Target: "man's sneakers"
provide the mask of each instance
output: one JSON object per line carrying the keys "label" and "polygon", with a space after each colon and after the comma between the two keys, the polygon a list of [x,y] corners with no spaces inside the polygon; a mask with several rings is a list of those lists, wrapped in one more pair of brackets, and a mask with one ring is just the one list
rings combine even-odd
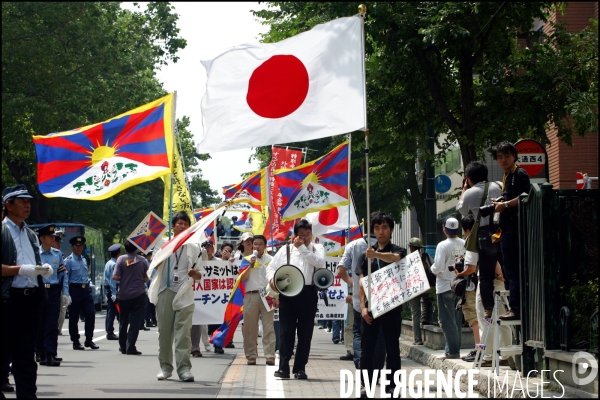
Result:
{"label": "man's sneakers", "polygon": [[510,311],[500,316],[499,317],[500,320],[507,321],[519,320],[520,318],[521,317],[512,311]]}
{"label": "man's sneakers", "polygon": [[443,360],[441,361],[452,359],[459,359],[460,357],[460,355],[458,354],[454,355],[450,354],[446,354],[443,356],[437,357],[438,360]]}
{"label": "man's sneakers", "polygon": [[97,349],[99,349],[99,345],[98,347],[92,340],[87,340],[84,342],[84,346],[87,347],[88,347],[94,350]]}
{"label": "man's sneakers", "polygon": [[290,374],[282,371],[280,370],[278,370],[274,372],[274,377],[277,377],[283,379],[288,379],[290,378]]}
{"label": "man's sneakers", "polygon": [[106,337],[107,340],[118,340],[118,336],[113,333],[115,332],[107,332]]}
{"label": "man's sneakers", "polygon": [[173,373],[162,370],[157,375],[157,379],[160,380],[166,380],[173,375],[171,374]]}
{"label": "man's sneakers", "polygon": [[296,373],[294,373],[294,377],[297,379],[306,379],[308,378],[306,373],[304,372],[306,371],[299,371]]}
{"label": "man's sneakers", "polygon": [[179,380],[182,382],[194,382],[194,376],[189,372],[185,372],[180,375],[179,376]]}
{"label": "man's sneakers", "polygon": [[214,346],[214,353],[220,354],[224,354],[224,351],[222,347],[218,346]]}
{"label": "man's sneakers", "polygon": [[418,340],[414,342],[413,341],[413,345],[423,345],[425,344],[421,341],[423,340]]}
{"label": "man's sneakers", "polygon": [[476,351],[477,350],[473,350],[466,355],[467,356],[461,357],[462,360],[467,362],[471,362],[475,361]]}
{"label": "man's sneakers", "polygon": [[335,338],[334,340],[333,338],[333,343],[336,344],[338,344],[340,342],[339,338]]}
{"label": "man's sneakers", "polygon": [[268,357],[266,361],[266,365],[275,365],[275,358],[273,357]]}
{"label": "man's sneakers", "polygon": [[7,382],[6,382],[2,384],[2,392],[8,393],[13,392],[15,391],[14,386]]}
{"label": "man's sneakers", "polygon": [[347,354],[343,356],[340,356],[340,360],[351,361],[353,361],[354,357],[354,355],[349,351],[347,351]]}

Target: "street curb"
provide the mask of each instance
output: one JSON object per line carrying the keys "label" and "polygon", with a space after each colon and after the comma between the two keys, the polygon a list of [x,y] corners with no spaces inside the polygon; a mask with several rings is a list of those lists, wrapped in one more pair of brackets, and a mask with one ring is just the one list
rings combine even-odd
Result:
{"label": "street curb", "polygon": [[[539,397],[572,398],[597,398],[595,395],[563,384],[564,391],[553,381],[544,380],[543,396],[538,388],[542,388],[542,380],[538,377],[531,377],[527,380],[521,376],[524,391],[516,380],[516,390],[512,390],[518,371],[513,371],[506,367],[500,367],[500,380],[504,380],[504,373],[508,372],[508,387],[494,396],[493,389],[492,368],[483,368],[477,379],[477,383],[473,389],[474,392],[489,398],[532,398]],[[412,360],[432,369],[443,371],[445,373],[451,369],[454,373],[462,369],[467,370],[472,369],[473,363],[468,363],[459,359],[447,360],[440,360],[436,358],[445,354],[443,350],[432,350],[425,346],[412,345],[410,341],[400,340],[400,346],[401,356]],[[461,390],[466,393],[468,378],[466,374],[461,377]],[[558,390],[552,390],[546,386],[551,382]],[[488,371],[490,375],[490,392],[488,396]]]}

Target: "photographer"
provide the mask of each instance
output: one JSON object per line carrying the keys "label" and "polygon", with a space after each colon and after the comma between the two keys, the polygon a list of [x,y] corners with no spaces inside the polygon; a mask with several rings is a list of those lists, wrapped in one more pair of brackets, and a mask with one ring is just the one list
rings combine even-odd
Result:
{"label": "photographer", "polygon": [[[492,200],[501,196],[501,188],[497,182],[488,183],[488,169],[484,164],[478,161],[474,161],[467,165],[465,169],[465,177],[463,181],[462,194],[456,208],[464,217],[471,212],[476,221],[481,206],[488,206],[492,204]],[[491,243],[485,248],[481,247],[479,238],[485,238],[490,235],[490,217],[485,217],[481,215],[477,237],[472,239],[477,242],[477,251],[479,255],[479,282],[482,300],[484,306],[486,318],[491,318],[494,305],[493,294],[495,265],[497,264],[500,249],[498,243]],[[486,186],[487,184],[487,196],[483,199]]]}
{"label": "photographer", "polygon": [[494,201],[495,211],[501,213],[500,226],[502,230],[501,245],[503,260],[503,265],[509,284],[510,295],[509,300],[510,311],[498,318],[505,320],[520,320],[519,247],[517,209],[519,200],[518,196],[524,192],[529,192],[530,186],[530,179],[527,172],[515,163],[518,154],[514,145],[508,142],[501,142],[492,149],[493,157],[504,171],[504,175],[502,183],[502,200]]}

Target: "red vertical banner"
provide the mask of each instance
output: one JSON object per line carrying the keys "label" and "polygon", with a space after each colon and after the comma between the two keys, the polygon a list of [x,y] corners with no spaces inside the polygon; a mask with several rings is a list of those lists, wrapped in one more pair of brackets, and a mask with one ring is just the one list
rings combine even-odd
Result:
{"label": "red vertical banner", "polygon": [[271,240],[275,238],[282,240],[286,238],[289,232],[293,227],[294,221],[281,222],[281,217],[280,210],[283,206],[281,193],[274,177],[274,170],[284,168],[294,168],[301,164],[303,154],[301,150],[295,150],[284,148],[272,147],[272,158],[269,166],[268,181],[270,193],[269,204],[269,220],[265,228],[264,236]]}

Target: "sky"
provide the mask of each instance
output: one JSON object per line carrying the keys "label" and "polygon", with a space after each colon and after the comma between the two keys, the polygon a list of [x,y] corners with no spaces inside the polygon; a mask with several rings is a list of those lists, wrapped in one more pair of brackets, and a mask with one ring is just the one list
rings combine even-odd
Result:
{"label": "sky", "polygon": [[[257,22],[250,11],[264,9],[266,5],[255,2],[223,2],[219,3],[207,2],[171,2],[179,16],[177,26],[180,30],[179,35],[187,41],[186,48],[178,52],[179,60],[175,63],[170,63],[157,72],[157,78],[168,92],[177,91],[176,115],[178,119],[187,115],[190,119],[189,130],[193,133],[196,146],[203,135],[201,108],[201,99],[205,92],[206,72],[200,61],[213,58],[231,47],[246,43],[255,43],[259,41],[259,34],[268,32],[268,27]],[[256,171],[259,165],[256,161],[248,162],[253,149],[243,149],[211,154],[211,160],[199,162],[203,178],[209,181],[211,189],[218,191],[219,196],[222,196],[222,187],[240,182],[242,173]],[[123,3],[124,7],[134,10],[132,3]]]}

